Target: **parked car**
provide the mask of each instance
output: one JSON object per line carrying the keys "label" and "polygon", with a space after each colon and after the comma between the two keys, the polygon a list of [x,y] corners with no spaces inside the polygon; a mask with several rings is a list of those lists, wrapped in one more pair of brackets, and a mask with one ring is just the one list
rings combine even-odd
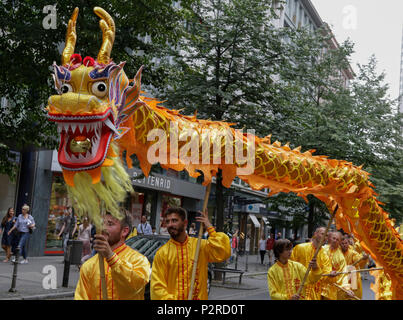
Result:
{"label": "parked car", "polygon": [[[135,250],[147,257],[150,263],[152,270],[152,265],[155,255],[159,248],[165,244],[171,237],[167,235],[137,235],[139,236],[132,237],[126,240],[126,244]],[[208,268],[208,281],[207,285],[208,293],[210,292],[211,284],[213,276],[213,265],[209,263]],[[150,300],[150,283],[147,283],[145,290],[145,300]]]}

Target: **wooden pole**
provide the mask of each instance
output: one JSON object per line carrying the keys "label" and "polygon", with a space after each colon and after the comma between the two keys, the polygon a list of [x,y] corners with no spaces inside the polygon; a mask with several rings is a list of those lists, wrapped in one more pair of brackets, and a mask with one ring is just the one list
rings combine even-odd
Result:
{"label": "wooden pole", "polygon": [[[378,270],[383,270],[384,268],[382,267],[378,267],[380,268],[375,268],[361,269],[349,271],[339,272],[334,275],[337,275],[353,273],[362,272]],[[331,276],[331,274],[322,274],[322,276]]]}
{"label": "wooden pole", "polygon": [[353,294],[354,295],[349,294],[348,290],[347,290],[339,285],[334,283],[331,284],[333,285],[339,289],[347,294],[348,294],[349,297],[351,297],[356,300],[362,300],[356,296]]}
{"label": "wooden pole", "polygon": [[[194,285],[196,273],[197,266],[200,248],[201,243],[201,239],[203,231],[203,223],[200,223],[200,224],[197,243],[194,261],[192,272],[191,285],[188,295],[188,300],[192,300],[193,291],[194,289]],[[207,187],[204,200],[203,207],[203,213],[206,211],[210,192],[211,190],[211,182]]]}
{"label": "wooden pole", "polygon": [[[320,242],[319,246],[317,247],[313,257],[312,260],[316,258],[320,250],[329,230],[335,216],[338,209],[338,205],[336,205],[336,207],[329,221],[323,237]],[[300,287],[299,288],[297,292],[297,295],[300,295],[302,291],[304,285],[308,277],[311,267],[312,266],[308,265],[307,269]]]}
{"label": "wooden pole", "polygon": [[362,261],[366,259],[368,259],[368,257],[366,256],[362,256],[361,258],[352,264],[352,266],[354,266],[361,262]]}

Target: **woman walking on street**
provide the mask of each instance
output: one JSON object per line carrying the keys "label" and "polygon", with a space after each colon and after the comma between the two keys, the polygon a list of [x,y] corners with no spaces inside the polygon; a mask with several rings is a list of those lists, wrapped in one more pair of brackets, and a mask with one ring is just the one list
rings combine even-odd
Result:
{"label": "woman walking on street", "polygon": [[22,265],[28,263],[27,256],[27,252],[26,245],[27,247],[27,242],[30,236],[30,234],[35,227],[35,222],[33,217],[29,213],[29,206],[25,204],[22,208],[22,213],[17,218],[16,222],[13,226],[8,233],[9,235],[16,229],[18,230],[21,236],[19,242],[18,247],[20,248],[23,259],[21,262]]}
{"label": "woman walking on street", "polygon": [[12,232],[9,236],[8,231],[13,227],[16,220],[16,218],[14,215],[14,209],[10,207],[8,210],[1,223],[1,227],[0,228],[3,233],[1,243],[2,247],[6,252],[6,259],[2,262],[7,262],[10,260],[11,256],[11,248],[13,244],[14,239],[14,235]]}
{"label": "woman walking on street", "polygon": [[79,227],[78,235],[77,240],[81,240],[83,242],[82,253],[82,257],[81,264],[84,263],[83,258],[91,253],[91,225],[89,221],[88,217],[83,217],[83,222]]}
{"label": "woman walking on street", "polygon": [[261,240],[259,240],[259,248],[261,259],[261,264],[265,263],[264,262],[264,259],[266,251],[266,241],[264,233],[263,233],[261,237]]}

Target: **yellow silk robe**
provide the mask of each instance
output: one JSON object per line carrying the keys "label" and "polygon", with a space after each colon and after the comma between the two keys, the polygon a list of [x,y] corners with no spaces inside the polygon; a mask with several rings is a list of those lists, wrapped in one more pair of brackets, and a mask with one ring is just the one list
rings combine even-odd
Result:
{"label": "yellow silk robe", "polygon": [[[348,290],[350,287],[346,274],[342,274],[333,278],[331,277],[326,277],[330,280],[325,284],[322,289],[322,295],[328,299],[333,300],[337,300],[340,289],[330,283],[335,283],[340,286]],[[339,247],[333,251],[329,245],[323,250],[328,256],[332,266],[332,271],[341,272],[346,271],[346,261],[342,252]]]}
{"label": "yellow silk robe", "polygon": [[[159,249],[155,255],[152,267],[151,284],[151,290],[150,292],[152,300],[187,300],[191,284],[192,272],[197,243],[197,238],[187,236],[186,240],[182,243],[177,242],[171,238],[168,242]],[[227,260],[231,254],[230,242],[228,236],[221,232],[217,232],[211,227],[207,230],[210,237],[206,240],[202,239],[201,242],[196,272],[196,278],[194,287],[192,300],[208,300],[208,295],[207,288],[208,262],[221,262]]]}
{"label": "yellow silk robe", "polygon": [[[306,268],[301,263],[290,260],[288,260],[287,264],[283,264],[278,260],[268,271],[267,277],[270,296],[272,300],[289,300],[293,295],[297,293],[306,272]],[[316,270],[311,270],[308,277],[307,284],[312,284],[321,278],[321,269],[319,268]],[[305,290],[306,286],[304,285],[300,295],[300,300],[305,300]]]}
{"label": "yellow silk robe", "polygon": [[390,278],[385,274],[383,270],[374,270],[376,271],[371,271],[371,273],[375,278],[375,283],[371,283],[370,286],[371,290],[375,293],[375,299],[378,300],[392,300],[392,293],[391,286],[392,284]]}
{"label": "yellow silk robe", "polygon": [[[342,252],[345,258],[347,266],[349,265],[353,265],[356,261],[359,261],[362,257],[362,255],[357,252],[349,247],[349,248],[346,252]],[[362,299],[362,283],[361,276],[359,272],[358,272],[354,274],[358,275],[357,276],[357,289],[353,290],[355,295],[361,299]],[[355,265],[356,270],[357,269],[361,268],[366,264],[366,260],[362,260],[359,264]],[[348,299],[347,295],[342,299]],[[348,280],[348,276],[347,274],[347,278]]]}
{"label": "yellow silk robe", "polygon": [[[312,259],[316,250],[316,249],[311,242],[296,245],[293,249],[290,259],[298,262],[305,266],[305,268],[308,268],[309,263]],[[322,288],[325,284],[331,281],[328,277],[322,277],[320,280],[314,283],[305,285],[305,300],[321,300]],[[319,251],[317,258],[317,264],[320,269],[322,273],[329,273],[332,271],[332,267],[329,258],[325,253],[323,247]]]}
{"label": "yellow silk robe", "polygon": [[[125,244],[123,244],[115,249],[112,257],[108,260],[104,259],[105,274],[108,296],[108,300],[143,300],[145,287],[150,278],[150,264],[147,258],[138,252],[134,250]],[[75,300],[98,300],[102,299],[100,271],[99,270],[99,255],[96,254],[82,265],[80,272],[80,276],[75,293]]]}

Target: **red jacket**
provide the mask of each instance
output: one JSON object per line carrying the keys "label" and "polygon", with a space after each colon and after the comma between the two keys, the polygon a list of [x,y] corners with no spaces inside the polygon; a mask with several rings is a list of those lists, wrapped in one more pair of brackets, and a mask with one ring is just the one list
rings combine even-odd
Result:
{"label": "red jacket", "polygon": [[273,238],[268,238],[266,242],[266,250],[272,250],[273,248],[275,239]]}

